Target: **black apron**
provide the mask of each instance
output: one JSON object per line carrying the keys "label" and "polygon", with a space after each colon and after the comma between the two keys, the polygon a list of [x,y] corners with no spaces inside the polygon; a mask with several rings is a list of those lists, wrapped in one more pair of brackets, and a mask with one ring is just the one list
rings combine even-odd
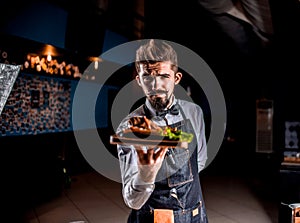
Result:
{"label": "black apron", "polygon": [[[189,145],[188,149],[178,148],[172,149],[170,148],[166,155],[161,168],[158,173],[154,191],[153,192],[146,203],[138,210],[132,210],[127,221],[129,223],[154,223],[154,218],[153,213],[154,209],[173,209],[175,223],[207,223],[208,221],[200,184],[197,162],[197,141],[195,136],[192,141]],[[180,110],[183,117],[183,121],[170,125],[170,127],[176,127],[182,131],[195,134],[194,130],[189,119],[187,119],[181,107]]]}

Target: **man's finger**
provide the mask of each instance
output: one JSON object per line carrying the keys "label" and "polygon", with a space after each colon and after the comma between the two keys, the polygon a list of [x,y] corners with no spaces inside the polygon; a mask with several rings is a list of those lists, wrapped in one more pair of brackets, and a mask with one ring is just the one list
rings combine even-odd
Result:
{"label": "man's finger", "polygon": [[145,164],[146,159],[145,161],[145,155],[146,155],[144,150],[141,148],[140,148],[136,149],[136,150],[138,157],[138,159],[140,164]]}
{"label": "man's finger", "polygon": [[154,159],[154,148],[148,148],[147,152],[147,156],[148,162],[149,164],[153,163]]}
{"label": "man's finger", "polygon": [[155,160],[162,159],[163,159],[165,155],[168,150],[168,148],[164,147],[157,149],[155,153]]}

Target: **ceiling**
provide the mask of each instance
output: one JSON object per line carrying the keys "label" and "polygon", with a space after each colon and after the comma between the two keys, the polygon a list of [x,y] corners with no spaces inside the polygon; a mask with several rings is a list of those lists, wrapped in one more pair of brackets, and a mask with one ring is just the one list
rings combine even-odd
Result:
{"label": "ceiling", "polygon": [[80,52],[84,54],[97,55],[101,52],[105,31],[108,29],[130,40],[135,38],[141,34],[135,25],[134,21],[137,14],[137,8],[139,4],[135,4],[133,0],[126,1],[118,0],[80,0],[76,1],[66,0],[30,0],[26,1],[20,0],[3,0],[1,9],[3,9],[0,15],[0,32],[2,32],[53,45],[61,48],[65,48],[75,52]]}
{"label": "ceiling", "polygon": [[113,24],[119,28],[123,26],[128,26],[128,20],[127,16],[133,13],[134,7],[134,2],[131,0],[127,1],[117,0],[80,0],[76,1],[66,0],[29,0],[25,1],[21,0],[4,0],[0,2],[2,6],[1,19],[1,24],[4,25],[19,14],[26,10],[30,7],[42,3],[48,3],[48,5],[55,6],[64,10],[68,13],[77,13],[79,17],[79,15],[92,16],[100,16],[107,15],[109,24]]}
{"label": "ceiling", "polygon": [[[129,40],[143,38],[159,38],[173,41],[194,49],[213,63],[218,59],[222,63],[223,58],[227,59],[229,53],[232,57],[239,57],[239,53],[257,53],[253,47],[253,38],[251,30],[241,33],[240,27],[232,28],[229,34],[224,32],[199,5],[196,0],[186,2],[167,0],[80,0],[76,1],[66,0],[3,0],[1,4],[3,9],[0,15],[0,31],[5,32],[9,26],[17,35],[34,40],[38,40],[43,36],[40,42],[49,43],[57,46],[86,54],[97,55],[101,52],[105,30],[109,29],[125,37]],[[300,12],[300,5],[298,0],[279,0],[271,1],[275,34],[276,47],[293,46],[299,42]],[[248,42],[238,43],[231,39],[231,33],[237,36],[244,35]],[[42,20],[47,15],[51,20]],[[35,25],[29,25],[24,21],[28,21]],[[28,10],[37,7],[41,6],[36,10]],[[25,14],[26,10],[33,13]],[[40,25],[35,21],[40,19]],[[56,11],[48,11],[55,8]]]}

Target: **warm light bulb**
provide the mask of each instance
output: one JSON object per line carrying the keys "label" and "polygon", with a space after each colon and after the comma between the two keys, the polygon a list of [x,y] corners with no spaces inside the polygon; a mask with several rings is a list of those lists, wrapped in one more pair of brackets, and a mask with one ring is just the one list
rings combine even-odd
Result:
{"label": "warm light bulb", "polygon": [[95,61],[94,66],[95,70],[99,69],[98,68],[98,61]]}
{"label": "warm light bulb", "polygon": [[36,68],[36,69],[39,73],[41,70],[41,65],[37,65]]}
{"label": "warm light bulb", "polygon": [[47,56],[47,61],[49,61],[49,63],[52,59],[51,55],[49,53]]}

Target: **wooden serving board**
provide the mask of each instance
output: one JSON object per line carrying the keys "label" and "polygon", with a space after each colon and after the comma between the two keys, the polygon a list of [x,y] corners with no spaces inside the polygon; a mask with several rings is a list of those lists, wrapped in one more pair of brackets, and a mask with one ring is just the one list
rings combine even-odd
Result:
{"label": "wooden serving board", "polygon": [[129,137],[119,136],[115,134],[110,136],[110,144],[130,145],[145,146],[165,147],[172,148],[182,148],[187,149],[188,147],[188,142],[184,142],[173,140],[166,140],[162,138],[160,139],[153,139],[153,137],[149,137],[149,139],[146,138],[132,137],[133,138]]}

